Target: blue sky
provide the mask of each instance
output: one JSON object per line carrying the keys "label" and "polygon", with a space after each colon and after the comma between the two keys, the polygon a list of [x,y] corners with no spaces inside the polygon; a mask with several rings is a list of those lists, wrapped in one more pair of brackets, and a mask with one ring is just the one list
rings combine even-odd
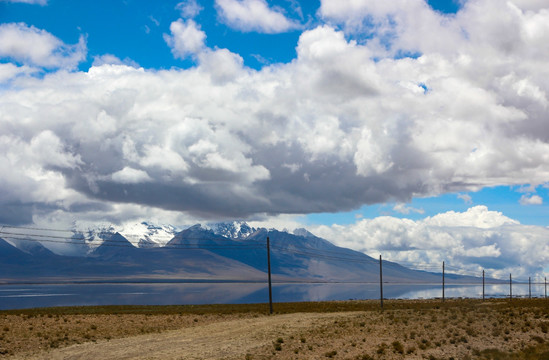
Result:
{"label": "blue sky", "polygon": [[[354,211],[337,213],[324,213],[308,215],[308,223],[329,223],[346,224],[352,223],[359,219],[380,216],[390,216],[403,218],[418,219],[449,211],[457,211],[462,212],[475,205],[485,205],[491,210],[500,212],[511,218],[518,220],[521,224],[546,226],[549,218],[549,210],[546,203],[532,205],[528,204],[521,204],[521,199],[525,194],[524,189],[518,186],[499,186],[491,188],[484,188],[476,192],[449,193],[434,197],[416,198],[406,205],[404,212],[395,209],[396,203],[385,203],[377,205],[364,206]],[[535,192],[543,199],[547,199],[548,193],[545,187]]]}
{"label": "blue sky", "polygon": [[[87,35],[88,59],[79,65],[80,70],[87,70],[91,64],[95,55],[112,54],[121,59],[130,59],[147,68],[164,69],[174,67],[187,67],[193,64],[187,60],[175,59],[163,40],[162,35],[169,32],[169,24],[180,16],[180,12],[176,7],[182,1],[174,0],[155,2],[144,0],[132,0],[118,1],[100,0],[92,2],[63,0],[49,0],[45,6],[14,2],[0,0],[0,22],[22,22],[46,30],[67,43],[76,43],[81,35]],[[206,44],[211,47],[227,48],[243,57],[247,66],[258,69],[266,63],[289,62],[296,56],[295,48],[302,29],[311,28],[320,23],[316,17],[320,4],[318,0],[295,2],[299,7],[299,11],[292,10],[292,1],[282,0],[269,2],[269,6],[281,8],[286,14],[300,23],[303,28],[282,33],[272,34],[259,34],[255,32],[235,31],[221,21],[215,8],[214,0],[198,2],[202,9],[195,19],[207,35]],[[434,9],[443,13],[454,14],[460,7],[456,0],[432,0],[428,3]]]}
{"label": "blue sky", "polygon": [[[0,0],[0,167],[14,169],[0,181],[0,224],[55,224],[66,227],[78,221],[124,223],[144,220],[176,224],[240,219],[280,227],[306,226],[341,244],[370,252],[403,247],[410,250],[390,255],[403,260],[430,255],[427,243],[443,244],[449,237],[458,242],[442,252],[467,266],[478,266],[474,255],[503,256],[522,235],[530,247],[522,250],[525,257],[544,249],[548,222],[549,146],[547,69],[548,11],[540,2],[513,0],[502,6],[491,0],[396,0],[392,2],[336,0],[303,1],[295,0],[125,1]],[[390,245],[398,227],[408,230],[407,242]],[[344,230],[355,238],[369,235],[369,245],[333,235]],[[417,228],[439,229],[417,235]],[[462,233],[464,226],[475,230],[475,235]],[[539,255],[537,266],[547,259]],[[494,243],[494,231],[501,239]]]}
{"label": "blue sky", "polygon": [[[94,55],[112,54],[122,59],[128,58],[147,68],[166,69],[173,67],[192,67],[192,62],[174,58],[161,35],[168,33],[171,22],[180,17],[180,12],[176,7],[180,1],[170,1],[154,2],[143,0],[117,1],[101,0],[92,2],[61,0],[50,0],[47,6],[40,6],[0,1],[2,21],[9,22],[24,22],[49,31],[67,43],[75,43],[82,34],[87,35],[88,60],[79,66],[83,71],[91,65]],[[213,0],[198,3],[204,9],[196,16],[196,20],[207,34],[206,45],[213,47],[228,48],[244,57],[246,65],[255,68],[260,68],[263,64],[253,56],[258,55],[270,62],[287,62],[295,57],[295,47],[300,34],[299,30],[277,34],[264,34],[236,31],[219,21]],[[319,4],[317,1],[307,1],[300,5],[304,19],[295,13],[301,23],[313,18]],[[289,9],[288,1],[274,1],[272,5]]]}

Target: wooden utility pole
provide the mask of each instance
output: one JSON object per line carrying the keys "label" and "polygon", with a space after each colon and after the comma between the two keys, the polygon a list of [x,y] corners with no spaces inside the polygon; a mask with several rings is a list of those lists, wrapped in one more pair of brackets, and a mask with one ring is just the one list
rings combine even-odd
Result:
{"label": "wooden utility pole", "polygon": [[482,298],[484,302],[485,299],[485,270],[483,270],[482,275]]}
{"label": "wooden utility pole", "polygon": [[268,236],[267,238],[267,253],[268,273],[268,278],[269,298],[269,302],[270,314],[273,314],[273,310],[272,291],[271,270],[270,248],[270,240]]}
{"label": "wooden utility pole", "polygon": [[445,263],[443,260],[442,269],[442,300],[444,303],[445,299]]}
{"label": "wooden utility pole", "polygon": [[382,258],[381,253],[379,258],[380,268],[380,304],[382,310],[383,308],[383,292],[382,267]]}
{"label": "wooden utility pole", "polygon": [[510,286],[510,290],[509,297],[510,295],[510,300],[512,300],[512,274],[510,272],[509,282]]}

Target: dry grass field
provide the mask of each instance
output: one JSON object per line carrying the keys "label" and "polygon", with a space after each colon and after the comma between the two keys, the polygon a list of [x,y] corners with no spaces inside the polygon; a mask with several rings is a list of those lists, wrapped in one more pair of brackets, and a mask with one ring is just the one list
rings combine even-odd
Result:
{"label": "dry grass field", "polygon": [[88,359],[92,358],[191,359],[457,359],[549,359],[549,299],[486,300],[436,300],[386,300],[384,311],[379,310],[379,303],[374,301],[354,301],[275,304],[275,315],[266,315],[267,305],[156,306],[93,307],[35,309],[0,312],[0,357],[11,359]]}

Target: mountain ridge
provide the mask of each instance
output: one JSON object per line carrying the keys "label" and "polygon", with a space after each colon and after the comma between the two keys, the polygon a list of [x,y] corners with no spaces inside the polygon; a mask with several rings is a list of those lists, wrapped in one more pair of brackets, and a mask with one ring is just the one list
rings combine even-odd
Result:
{"label": "mountain ridge", "polygon": [[[1,280],[26,278],[41,279],[51,278],[100,279],[183,279],[265,281],[267,270],[267,236],[270,240],[271,268],[275,281],[325,281],[348,282],[377,282],[379,277],[379,261],[358,251],[337,246],[303,229],[296,229],[292,233],[273,229],[253,228],[243,221],[204,226],[196,224],[175,233],[171,239],[161,246],[139,246],[143,234],[138,234],[130,240],[120,232],[108,232],[97,230],[88,230],[91,240],[83,238],[83,232],[78,233],[78,246],[89,245],[88,250],[83,252],[84,256],[71,256],[55,254],[36,242],[33,246],[19,244],[33,242],[32,238],[19,240],[16,244],[26,252],[6,241],[0,242],[0,257],[9,253],[12,261],[0,264]],[[384,280],[388,282],[440,282],[440,275],[411,269],[389,261],[383,261]],[[160,229],[148,223],[142,223],[146,231]],[[468,277],[456,277],[453,281],[465,281]],[[176,228],[170,226],[169,232]]]}

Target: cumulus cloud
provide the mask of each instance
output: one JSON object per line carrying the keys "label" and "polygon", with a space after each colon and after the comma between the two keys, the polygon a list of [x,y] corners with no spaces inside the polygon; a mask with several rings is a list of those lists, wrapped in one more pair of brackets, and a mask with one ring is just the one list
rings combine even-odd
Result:
{"label": "cumulus cloud", "polygon": [[195,55],[204,49],[206,34],[201,30],[199,25],[191,19],[187,20],[180,19],[171,23],[170,27],[171,35],[164,34],[164,39],[171,49],[175,57],[183,59],[189,56]]}
{"label": "cumulus cloud", "polygon": [[526,195],[522,195],[519,201],[520,204],[523,205],[539,205],[543,204],[543,198],[537,195],[532,195],[530,196]]}
{"label": "cumulus cloud", "polygon": [[149,176],[145,171],[128,167],[124,167],[123,169],[116,172],[111,175],[113,181],[124,184],[134,184],[146,182],[153,180]]}
{"label": "cumulus cloud", "polygon": [[275,9],[270,8],[265,0],[216,0],[216,4],[221,18],[225,23],[231,27],[245,32],[249,32],[253,31],[272,34],[284,32],[298,28],[300,26],[295,22],[290,20],[281,12]]}
{"label": "cumulus cloud", "polygon": [[11,80],[21,75],[29,75],[38,71],[37,69],[27,66],[18,66],[14,64],[10,63],[6,63],[4,64],[0,63],[0,84]]}
{"label": "cumulus cloud", "polygon": [[44,30],[39,29],[33,26],[29,26],[23,23],[8,23],[6,24],[0,24],[0,58],[7,58],[28,65],[49,68],[64,68],[73,69],[81,62],[85,60],[87,51],[85,38],[81,36],[78,43],[74,45],[70,45],[64,44],[61,40]]}
{"label": "cumulus cloud", "polygon": [[198,57],[200,64],[200,69],[209,75],[212,80],[216,83],[221,83],[236,79],[240,75],[244,72],[243,65],[243,58],[237,54],[233,53],[226,49],[218,49],[214,51],[210,50],[202,52]]}
{"label": "cumulus cloud", "polygon": [[479,276],[484,268],[489,276],[504,278],[511,272],[516,278],[543,273],[549,258],[549,229],[538,226],[526,226],[497,212],[488,210],[485,206],[475,206],[464,212],[448,212],[416,221],[391,217],[380,217],[373,219],[365,219],[349,225],[320,226],[312,230],[316,235],[324,237],[339,245],[352,248],[374,256],[381,253],[384,259],[395,261],[417,268],[430,267],[435,263],[438,267],[444,260],[454,271]]}
{"label": "cumulus cloud", "polygon": [[[350,30],[336,23],[345,17],[322,10],[327,23],[302,32],[296,49],[297,57],[286,64],[268,65],[257,71],[246,67],[241,56],[226,50],[205,47],[206,35],[192,19],[174,21],[166,40],[176,57],[193,57],[197,64],[187,69],[151,70],[129,66],[112,58],[102,57],[86,72],[51,71],[38,78],[22,72],[20,64],[3,65],[0,69],[7,81],[0,89],[0,132],[5,152],[0,152],[1,164],[18,168],[2,181],[3,204],[24,204],[25,220],[29,213],[80,209],[80,216],[97,216],[84,205],[108,202],[113,217],[119,206],[132,206],[132,214],[151,208],[161,211],[181,211],[187,216],[211,218],[237,218],[267,215],[346,211],[368,204],[387,202],[409,203],[412,197],[475,191],[488,186],[533,184],[546,185],[549,179],[549,131],[546,114],[549,72],[547,47],[537,45],[546,38],[541,19],[549,21],[549,12],[520,1],[508,1],[505,6],[491,0],[469,0],[455,16],[447,17],[433,11],[423,2],[361,2],[369,7],[354,9],[360,25]],[[29,49],[22,51],[19,41],[11,48],[0,41],[0,47],[11,59],[24,58],[34,66],[42,66],[59,43],[35,54]],[[51,34],[22,24],[7,24],[16,33],[52,40]],[[400,7],[418,12],[422,26],[416,27]],[[388,32],[364,27],[374,15]],[[49,150],[53,156],[31,156],[39,144]],[[48,187],[64,189],[48,198]],[[490,222],[483,223],[480,212],[477,227],[483,230]],[[412,58],[401,55],[411,50],[418,52]],[[489,242],[483,252],[496,251]],[[355,3],[342,1],[341,10]],[[389,15],[396,21],[382,22]]]}

